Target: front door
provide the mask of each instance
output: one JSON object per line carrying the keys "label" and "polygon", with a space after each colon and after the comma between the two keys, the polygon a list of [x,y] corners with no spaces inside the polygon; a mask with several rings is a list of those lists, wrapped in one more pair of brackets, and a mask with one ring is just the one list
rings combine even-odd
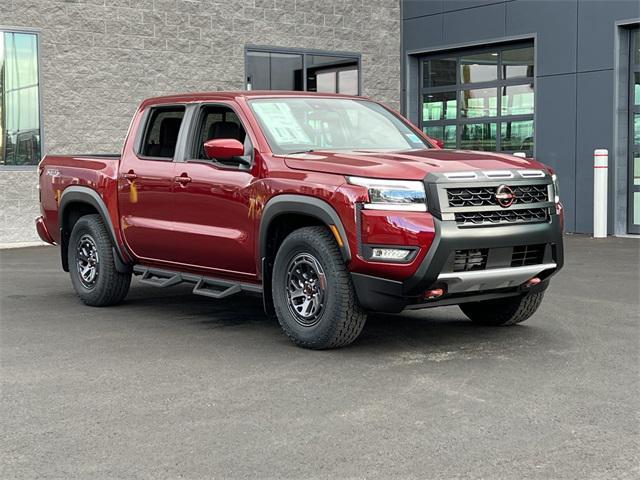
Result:
{"label": "front door", "polygon": [[152,107],[144,116],[139,128],[143,129],[143,138],[139,146],[134,147],[134,151],[125,151],[122,158],[118,182],[118,197],[122,230],[124,239],[128,247],[138,260],[153,262],[167,260],[168,253],[174,250],[177,245],[172,223],[173,217],[173,204],[172,193],[174,189],[175,166],[174,159],[176,145],[185,111],[184,106]]}
{"label": "front door", "polygon": [[[187,146],[185,162],[176,162],[176,179],[174,187],[175,210],[174,226],[179,247],[173,253],[173,261],[206,271],[209,275],[251,280],[256,278],[255,243],[255,219],[252,208],[252,199],[254,195],[255,166],[252,161],[252,144],[238,115],[229,106],[219,105],[201,106],[194,120],[195,130],[191,136],[193,144]],[[205,141],[214,138],[234,138],[245,144],[245,156],[237,159],[207,159],[202,146]]]}
{"label": "front door", "polygon": [[629,168],[628,173],[629,181],[628,196],[629,194],[628,211],[628,229],[629,233],[640,233],[640,29],[635,29],[631,35],[630,66],[630,75],[629,109],[630,115],[629,122],[630,128],[628,152],[629,152]]}

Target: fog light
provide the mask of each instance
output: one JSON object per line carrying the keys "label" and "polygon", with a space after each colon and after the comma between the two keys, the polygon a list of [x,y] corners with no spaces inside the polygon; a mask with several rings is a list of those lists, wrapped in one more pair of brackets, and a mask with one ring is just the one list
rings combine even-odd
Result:
{"label": "fog light", "polygon": [[439,289],[434,289],[428,290],[424,293],[424,297],[428,300],[434,299],[444,295],[445,291],[441,288],[437,288]]}
{"label": "fog light", "polygon": [[411,254],[411,250],[402,249],[384,248],[372,248],[371,253],[371,260],[386,260],[390,261],[392,260],[401,261],[407,259],[410,254]]}
{"label": "fog light", "polygon": [[524,287],[527,288],[537,285],[541,283],[541,279],[537,277],[533,277],[524,284]]}

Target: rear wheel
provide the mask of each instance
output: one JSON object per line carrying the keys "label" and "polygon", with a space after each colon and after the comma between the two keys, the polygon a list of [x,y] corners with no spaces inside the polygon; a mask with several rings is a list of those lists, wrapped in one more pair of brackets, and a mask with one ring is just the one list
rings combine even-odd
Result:
{"label": "rear wheel", "polygon": [[91,306],[106,306],[120,303],[127,295],[131,279],[131,274],[118,272],[115,266],[111,239],[100,215],[87,215],[80,218],[73,227],[68,246],[69,270],[72,283],[77,294],[84,303]]}
{"label": "rear wheel", "polygon": [[511,325],[520,323],[528,319],[536,312],[542,301],[544,296],[544,292],[530,293],[521,296],[511,297],[501,299],[461,304],[460,308],[465,315],[475,323],[492,326]]}
{"label": "rear wheel", "polygon": [[315,349],[327,349],[345,346],[353,342],[360,334],[366,321],[366,315],[359,304],[348,272],[334,238],[326,227],[305,227],[293,232],[284,240],[277,253],[273,270],[272,289],[275,309],[280,325],[288,336],[299,346]]}

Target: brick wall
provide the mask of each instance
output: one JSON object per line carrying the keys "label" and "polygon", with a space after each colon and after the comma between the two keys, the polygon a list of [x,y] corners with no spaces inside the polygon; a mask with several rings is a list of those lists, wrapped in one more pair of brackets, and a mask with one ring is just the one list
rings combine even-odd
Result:
{"label": "brick wall", "polygon": [[[41,55],[42,61],[45,147],[47,152],[59,153],[88,152],[118,152],[136,105],[146,97],[180,92],[244,89],[244,47],[248,44],[358,52],[362,54],[363,94],[398,107],[400,95],[400,13],[398,0],[89,0],[63,1],[51,0],[4,0],[0,16],[0,26],[41,28]],[[14,198],[3,198],[3,210],[19,213],[17,217],[3,213],[2,221],[3,237],[25,241],[34,240],[31,217],[26,225],[21,214],[38,200],[28,187]],[[34,175],[0,172],[0,187],[4,192],[17,177],[31,185]],[[4,233],[5,227],[12,230],[11,236]]]}

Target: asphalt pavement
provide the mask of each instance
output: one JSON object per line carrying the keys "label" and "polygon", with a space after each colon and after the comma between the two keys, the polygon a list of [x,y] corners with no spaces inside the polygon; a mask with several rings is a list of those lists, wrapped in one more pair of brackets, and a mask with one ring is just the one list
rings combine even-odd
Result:
{"label": "asphalt pavement", "polygon": [[360,340],[345,350],[309,351],[293,347],[274,320],[263,316],[260,298],[244,295],[218,301],[191,295],[188,285],[162,290],[134,283],[123,305],[104,309],[83,306],[73,292],[68,275],[61,271],[57,247],[0,250],[0,380],[1,384],[0,479],[239,478],[340,479],[344,478],[621,479],[640,479],[640,241],[615,237],[600,241],[583,236],[566,237],[566,267],[554,280],[538,313],[525,324],[509,328],[473,326],[455,306],[394,315],[372,315]]}

